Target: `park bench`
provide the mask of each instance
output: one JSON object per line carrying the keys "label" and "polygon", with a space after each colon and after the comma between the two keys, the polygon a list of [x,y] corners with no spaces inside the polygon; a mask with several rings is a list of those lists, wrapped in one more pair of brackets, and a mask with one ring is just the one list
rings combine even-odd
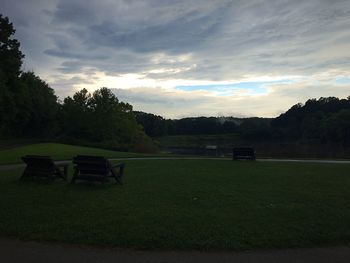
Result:
{"label": "park bench", "polygon": [[88,156],[80,155],[73,158],[73,164],[75,164],[74,168],[74,172],[71,183],[73,183],[77,180],[98,181],[102,182],[106,181],[108,177],[114,177],[117,183],[122,184],[122,180],[124,173],[125,164],[121,163],[116,165],[112,165],[106,158],[99,156]]}
{"label": "park bench", "polygon": [[237,148],[233,148],[233,160],[254,160],[256,159],[255,152],[254,148],[250,147],[235,147]]}
{"label": "park bench", "polygon": [[28,155],[21,158],[26,165],[26,167],[21,177],[21,179],[28,177],[45,177],[53,180],[57,177],[59,177],[65,180],[67,179],[67,176],[68,164],[55,164],[51,157],[47,156],[32,155]]}

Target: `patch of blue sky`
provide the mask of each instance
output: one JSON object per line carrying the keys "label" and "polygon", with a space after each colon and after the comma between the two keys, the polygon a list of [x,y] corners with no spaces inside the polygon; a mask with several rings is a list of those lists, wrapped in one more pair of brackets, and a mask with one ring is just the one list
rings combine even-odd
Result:
{"label": "patch of blue sky", "polygon": [[269,81],[255,82],[243,82],[228,84],[216,84],[204,85],[200,85],[178,86],[174,88],[185,91],[210,91],[222,96],[228,96],[240,91],[250,95],[262,95],[267,93],[267,86],[273,84],[283,84],[292,83],[292,80],[284,80]]}
{"label": "patch of blue sky", "polygon": [[336,78],[335,83],[338,84],[350,84],[350,77],[338,77],[340,78]]}

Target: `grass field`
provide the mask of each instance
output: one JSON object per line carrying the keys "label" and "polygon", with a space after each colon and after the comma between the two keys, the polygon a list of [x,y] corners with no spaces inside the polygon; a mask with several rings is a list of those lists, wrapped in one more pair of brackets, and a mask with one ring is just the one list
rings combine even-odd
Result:
{"label": "grass field", "polygon": [[162,249],[196,249],[235,250],[265,248],[302,247],[343,244],[350,242],[350,165],[346,164],[279,163],[253,162],[238,162],[218,160],[128,160],[126,169],[125,185],[121,186],[111,183],[103,185],[95,184],[82,184],[73,185],[60,181],[49,183],[38,181],[18,182],[21,170],[0,172],[0,235],[19,237],[25,239],[45,240],[133,248]]}
{"label": "grass field", "polygon": [[239,134],[219,134],[217,135],[175,135],[165,136],[157,138],[157,139],[162,147],[204,147],[207,145],[217,145],[231,147],[233,143],[239,141]]}
{"label": "grass field", "polygon": [[247,146],[255,147],[257,158],[284,158],[319,159],[350,159],[350,147],[334,143],[323,144],[310,141],[299,141],[282,142],[270,140],[264,141],[245,140],[237,134],[219,134],[217,135],[172,135],[156,138],[159,143],[160,148],[172,152],[184,152],[188,154],[194,154],[200,149],[205,149],[206,146],[213,145],[218,146],[219,154],[232,154],[232,147]]}
{"label": "grass field", "polygon": [[104,156],[108,158],[134,157],[147,156],[151,156],[147,154],[142,154],[126,152],[120,152],[114,151],[95,148],[78,146],[68,145],[56,143],[40,143],[38,144],[33,144],[4,150],[0,150],[0,165],[2,164],[21,163],[21,156],[34,154],[35,155],[47,155],[51,156],[55,160],[68,160],[77,155],[99,155]]}

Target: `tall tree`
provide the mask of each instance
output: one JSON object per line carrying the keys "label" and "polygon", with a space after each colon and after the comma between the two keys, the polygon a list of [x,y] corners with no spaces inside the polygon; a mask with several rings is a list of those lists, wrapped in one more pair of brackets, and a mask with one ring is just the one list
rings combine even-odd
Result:
{"label": "tall tree", "polygon": [[143,136],[141,126],[137,124],[135,117],[132,111],[132,107],[129,103],[120,102],[116,96],[107,88],[102,88],[95,91],[92,95],[85,89],[75,93],[73,97],[67,97],[62,106],[62,118],[63,130],[66,136],[92,142],[108,144],[113,147],[128,148],[141,136]]}
{"label": "tall tree", "polygon": [[17,108],[16,97],[14,93],[17,90],[21,90],[21,85],[18,80],[22,63],[23,55],[19,48],[20,46],[18,40],[14,39],[12,35],[16,32],[13,26],[9,21],[8,17],[4,17],[0,13],[0,106],[0,133],[11,133],[10,128],[11,124],[10,123],[15,117],[18,110]]}
{"label": "tall tree", "polygon": [[54,130],[54,124],[58,107],[57,98],[51,88],[42,80],[32,72],[21,72],[21,67],[24,56],[20,50],[20,44],[18,40],[13,38],[15,30],[7,17],[0,16],[0,106],[0,133],[4,135],[17,136],[36,136],[49,136],[53,134]]}
{"label": "tall tree", "polygon": [[69,96],[65,98],[62,106],[61,115],[61,126],[63,131],[63,135],[67,137],[87,139],[90,139],[91,131],[90,127],[93,120],[91,116],[91,111],[89,107],[89,100],[91,99],[91,95],[86,89],[82,89],[74,94],[72,98]]}
{"label": "tall tree", "polygon": [[20,44],[17,39],[13,39],[13,35],[15,32],[13,25],[9,21],[8,17],[4,17],[0,13],[0,106],[0,133],[8,132],[9,126],[9,122],[14,118],[16,110],[16,104],[12,88],[19,88],[20,85],[17,80],[20,73],[20,69],[22,64],[22,60],[24,56],[20,50]]}
{"label": "tall tree", "polygon": [[57,128],[57,117],[59,106],[57,99],[58,99],[53,90],[46,82],[42,80],[32,72],[26,72],[21,74],[19,79],[23,89],[24,96],[18,99],[17,107],[21,107],[15,119],[16,119],[22,131],[22,136],[37,137],[48,137],[52,136]]}
{"label": "tall tree", "polygon": [[94,92],[89,102],[93,114],[94,122],[92,127],[95,138],[100,141],[113,141],[119,143],[131,143],[136,135],[140,128],[137,124],[130,104],[122,102],[119,102],[118,98],[108,89],[104,87]]}
{"label": "tall tree", "polygon": [[0,79],[6,82],[9,78],[18,77],[21,71],[22,60],[24,57],[23,53],[20,50],[20,42],[16,39],[12,38],[15,32],[15,30],[12,23],[10,23],[8,17],[4,17],[0,13]]}

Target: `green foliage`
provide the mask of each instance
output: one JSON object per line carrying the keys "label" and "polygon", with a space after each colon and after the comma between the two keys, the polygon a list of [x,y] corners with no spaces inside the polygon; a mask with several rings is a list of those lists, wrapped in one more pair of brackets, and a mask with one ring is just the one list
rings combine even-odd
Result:
{"label": "green foliage", "polygon": [[349,145],[349,129],[350,117],[349,113],[350,107],[350,97],[347,99],[340,99],[332,97],[327,98],[313,99],[307,101],[305,105],[301,104],[295,105],[285,113],[274,119],[271,124],[272,126],[272,131],[277,139],[302,140],[316,140],[324,142],[336,142]]}
{"label": "green foliage", "polygon": [[150,136],[155,137],[162,136],[168,134],[170,131],[169,123],[173,121],[167,120],[160,116],[148,113],[137,111],[134,112],[137,121],[143,128],[146,134]]}
{"label": "green foliage", "polygon": [[54,92],[48,85],[32,72],[26,72],[21,74],[18,78],[12,79],[9,83],[11,87],[2,97],[5,101],[3,105],[4,106],[2,114],[2,130],[4,134],[11,134],[11,136],[20,137],[49,137],[53,135],[55,130],[56,120],[58,108],[57,98],[54,93]]}
{"label": "green foliage", "polygon": [[9,79],[18,77],[21,71],[20,70],[24,56],[20,50],[20,44],[18,40],[11,38],[15,32],[15,28],[14,30],[12,23],[10,23],[8,17],[4,17],[0,14],[0,81],[6,84]]}
{"label": "green foliage", "polygon": [[32,72],[26,72],[21,74],[20,80],[24,85],[26,89],[25,110],[26,116],[27,116],[26,120],[22,122],[23,128],[23,132],[25,136],[36,137],[48,137],[52,136],[57,128],[56,120],[59,107],[57,100],[57,96],[54,94],[54,90],[50,88],[48,84],[42,80]]}
{"label": "green foliage", "polygon": [[180,134],[219,134],[222,127],[222,126],[218,119],[214,117],[200,117],[198,118],[184,118],[177,121],[176,124],[177,133]]}
{"label": "green foliage", "polygon": [[54,94],[54,92],[48,85],[32,72],[21,73],[22,59],[25,57],[19,49],[20,45],[19,41],[11,37],[15,32],[12,24],[7,17],[0,16],[0,103],[1,107],[0,114],[0,131],[2,134],[21,137],[43,136],[47,137],[53,134],[54,126],[53,122],[56,116],[58,106],[57,102],[57,98]]}
{"label": "green foliage", "polygon": [[130,150],[133,152],[142,153],[155,153],[159,151],[159,145],[144,133],[140,131],[133,145]]}
{"label": "green foliage", "polygon": [[[238,162],[218,160],[140,160],[127,161],[123,186],[112,184],[79,184],[73,185],[58,181],[50,184],[38,181],[17,182],[22,170],[0,172],[0,235],[28,239],[89,244],[131,248],[166,249],[189,249],[238,250],[264,248],[298,247],[346,244],[350,241],[350,190],[349,164],[276,163],[272,162]],[[70,177],[73,171],[69,169]]]}
{"label": "green foliage", "polygon": [[328,98],[310,99],[304,105],[300,103],[293,106],[285,113],[274,119],[264,118],[237,118],[229,117],[223,118],[207,117],[185,118],[177,120],[168,120],[156,115],[140,112],[136,112],[137,121],[144,126],[146,134],[155,137],[173,135],[194,135],[198,137],[204,135],[237,134],[242,141],[250,142],[277,141],[300,141],[321,143],[328,142],[334,142],[349,145],[349,139],[347,124],[350,120],[348,115],[342,111],[350,109],[350,97],[347,99],[340,99],[333,97]]}
{"label": "green foliage", "polygon": [[145,136],[142,131],[141,126],[137,124],[130,104],[119,101],[117,97],[107,88],[102,88],[91,94],[85,89],[78,92],[72,97],[65,98],[62,107],[62,125],[65,136],[70,137],[84,139],[88,141],[105,143],[111,146],[123,149],[127,149],[131,147],[138,141]]}
{"label": "green foliage", "polygon": [[91,94],[85,89],[76,92],[73,97],[66,97],[63,103],[60,114],[61,114],[60,119],[63,132],[64,136],[76,138],[82,138],[89,139],[90,132],[89,128],[93,120],[90,115],[90,110],[88,106],[88,102],[91,98]]}
{"label": "green foliage", "polygon": [[257,141],[269,140],[271,136],[270,135],[270,119],[264,118],[247,118],[239,125],[239,129],[238,129],[242,139]]}
{"label": "green foliage", "polygon": [[215,134],[234,133],[238,131],[237,125],[235,122],[238,118],[226,118],[204,117],[188,118],[184,118],[177,120],[165,119],[160,116],[148,113],[140,112],[135,112],[137,122],[143,126],[146,134],[152,137],[158,137],[168,135],[190,135]]}
{"label": "green foliage", "polygon": [[58,103],[58,99],[49,85],[42,80],[32,72],[21,72],[22,60],[24,56],[19,49],[20,45],[16,39],[11,39],[15,31],[7,17],[0,16],[0,135],[7,137],[15,137],[19,138],[28,137],[55,138],[57,135],[67,141],[77,140],[84,142],[126,150],[136,145],[148,145],[142,149],[152,149],[152,142],[143,132],[141,126],[137,124],[130,104],[119,102],[117,97],[107,88],[102,88],[91,94],[85,89],[78,92],[72,97],[65,98],[62,106]]}
{"label": "green foliage", "polygon": [[350,109],[344,109],[340,111],[325,118],[323,122],[321,127],[322,129],[322,138],[323,138],[328,141],[339,142],[343,142],[348,145],[350,145]]}
{"label": "green foliage", "polygon": [[8,17],[3,17],[0,13],[0,106],[0,133],[8,132],[9,128],[9,122],[15,117],[17,109],[16,106],[16,91],[19,90],[21,85],[18,83],[17,79],[20,73],[20,69],[22,62],[23,55],[19,49],[20,45],[18,40],[11,38],[15,31],[11,22],[10,24]]}

